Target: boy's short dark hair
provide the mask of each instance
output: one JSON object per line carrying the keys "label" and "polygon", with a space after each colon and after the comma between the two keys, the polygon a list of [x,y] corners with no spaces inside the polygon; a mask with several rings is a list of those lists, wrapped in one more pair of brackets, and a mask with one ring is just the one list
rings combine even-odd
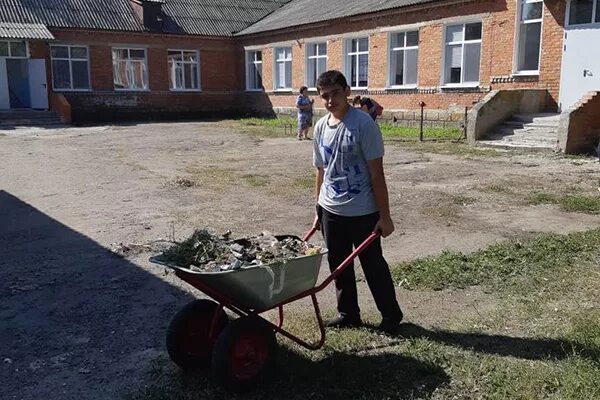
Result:
{"label": "boy's short dark hair", "polygon": [[306,86],[301,86],[299,89],[299,93],[302,93],[303,91],[308,89],[308,87]]}
{"label": "boy's short dark hair", "polygon": [[337,84],[341,86],[345,90],[348,86],[347,81],[344,75],[340,71],[334,70],[330,70],[323,73],[318,77],[316,85],[317,91],[320,92],[321,88],[326,87],[333,86]]}

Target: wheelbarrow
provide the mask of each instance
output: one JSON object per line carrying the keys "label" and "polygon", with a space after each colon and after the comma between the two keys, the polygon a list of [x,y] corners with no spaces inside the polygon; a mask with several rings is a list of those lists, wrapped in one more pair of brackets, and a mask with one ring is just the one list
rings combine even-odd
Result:
{"label": "wheelbarrow", "polygon": [[[347,268],[360,253],[379,237],[379,233],[374,232],[347,257],[322,283],[316,286],[322,258],[327,250],[323,249],[318,254],[302,256],[280,263],[251,267],[232,271],[212,272],[199,272],[165,262],[160,256],[151,257],[150,262],[170,267],[178,277],[213,299],[197,299],[188,304],[174,316],[167,330],[166,344],[168,353],[173,362],[185,370],[210,367],[212,378],[228,390],[241,391],[248,389],[261,380],[273,369],[276,356],[277,344],[275,333],[281,334],[299,345],[311,350],[316,350],[322,347],[325,341],[325,328],[316,296]],[[284,317],[283,306],[306,297],[311,298],[320,332],[320,339],[315,342],[305,341],[283,328]],[[259,314],[278,308],[278,323],[272,323]],[[314,227],[302,239],[307,242],[316,231]],[[240,317],[230,320],[225,308]]]}

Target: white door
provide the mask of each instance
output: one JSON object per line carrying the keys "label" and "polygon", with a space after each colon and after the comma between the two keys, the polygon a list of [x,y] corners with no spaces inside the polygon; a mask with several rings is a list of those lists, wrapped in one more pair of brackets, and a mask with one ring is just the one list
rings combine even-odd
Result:
{"label": "white door", "polygon": [[31,108],[36,109],[48,109],[48,101],[47,80],[45,60],[43,59],[29,59],[28,61],[30,96]]}
{"label": "white door", "polygon": [[[564,42],[559,101],[559,106],[563,111],[572,106],[584,96],[587,92],[600,89],[600,54],[598,44],[600,40],[600,23],[596,22],[598,13],[593,14],[593,7],[581,8],[576,17],[570,17],[571,8],[574,4],[583,7],[577,2],[571,1],[568,5]],[[600,0],[597,5],[600,7]]]}
{"label": "white door", "polygon": [[6,59],[0,57],[0,110],[6,110],[10,109],[10,98],[8,86],[8,79],[6,65]]}

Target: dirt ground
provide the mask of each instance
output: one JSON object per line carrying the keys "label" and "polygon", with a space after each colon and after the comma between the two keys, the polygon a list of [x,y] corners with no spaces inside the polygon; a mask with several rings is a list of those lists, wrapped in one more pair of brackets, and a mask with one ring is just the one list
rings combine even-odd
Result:
{"label": "dirt ground", "polygon": [[[35,129],[0,132],[0,378],[5,399],[114,399],[141,384],[145,370],[156,357],[164,354],[164,334],[172,314],[199,293],[147,261],[150,250],[132,245],[188,236],[194,228],[207,227],[216,233],[231,229],[236,237],[262,232],[302,234],[311,224],[314,213],[310,142],[286,138],[261,139],[236,132],[226,123],[179,123],[94,127],[49,130]],[[564,233],[600,227],[600,216],[563,212],[553,205],[531,205],[528,199],[534,193],[598,195],[599,166],[591,159],[572,159],[540,154],[463,155],[437,154],[388,142],[385,161],[392,211],[398,231],[383,243],[390,264],[447,250],[470,252],[499,241],[544,232]],[[411,292],[398,288],[398,295],[408,321],[427,327],[451,325],[453,320],[466,318],[486,307],[485,297],[476,289],[457,292]],[[360,283],[364,312],[375,312],[364,281]],[[321,296],[326,311],[335,308],[330,289]],[[113,254],[123,244],[133,249],[123,258]]]}

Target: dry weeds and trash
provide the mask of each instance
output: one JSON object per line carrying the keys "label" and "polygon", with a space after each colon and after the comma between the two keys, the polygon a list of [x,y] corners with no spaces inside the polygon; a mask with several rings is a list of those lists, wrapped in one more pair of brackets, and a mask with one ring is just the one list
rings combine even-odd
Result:
{"label": "dry weeds and trash", "polygon": [[193,180],[186,178],[178,176],[173,179],[167,182],[167,184],[171,186],[187,188],[191,187],[196,186],[196,184]]}
{"label": "dry weeds and trash", "polygon": [[282,263],[301,256],[318,254],[321,249],[294,236],[289,235],[275,236],[269,232],[265,232],[253,237],[237,239],[231,239],[231,231],[219,236],[212,234],[205,229],[195,230],[191,237],[182,242],[176,244],[163,252],[162,259],[166,262],[201,272],[215,272],[228,271],[275,263]]}

